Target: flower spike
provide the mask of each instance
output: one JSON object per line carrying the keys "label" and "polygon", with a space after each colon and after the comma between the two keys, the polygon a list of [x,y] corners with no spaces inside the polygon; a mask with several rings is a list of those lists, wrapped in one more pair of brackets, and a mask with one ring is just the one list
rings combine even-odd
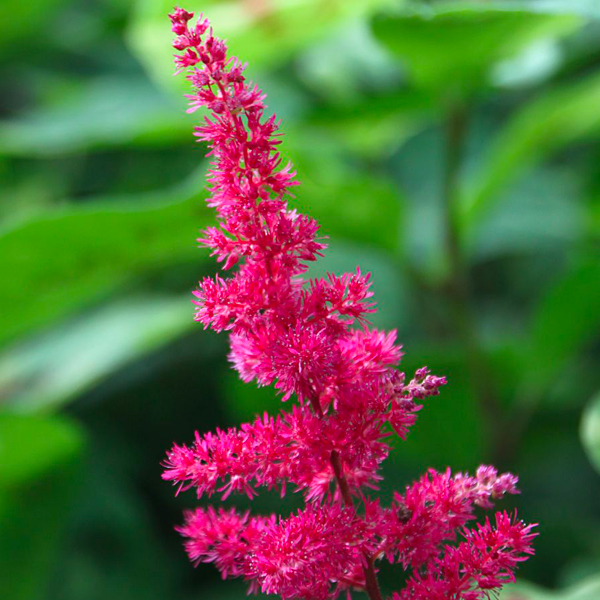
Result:
{"label": "flower spike", "polygon": [[514,569],[532,553],[532,527],[502,513],[471,530],[464,527],[479,507],[488,509],[505,494],[516,494],[516,477],[482,465],[473,476],[430,470],[385,507],[366,493],[379,489],[381,463],[389,456],[393,433],[405,440],[425,399],[437,395],[447,381],[423,367],[410,377],[398,370],[403,353],[395,333],[370,329],[369,316],[376,311],[369,274],[359,271],[306,281],[307,264],[321,257],[326,247],[317,222],[288,205],[297,182],[295,169],[279,155],[280,123],[274,115],[266,117],[265,94],[246,79],[244,63],[228,54],[226,43],[214,35],[208,20],[201,16],[194,24],[192,13],[177,7],[171,15],[176,72],[185,74],[192,87],[188,112],[204,109],[205,116],[193,135],[208,146],[210,160],[208,205],[215,210],[219,224],[204,229],[198,240],[221,263],[223,274],[203,279],[194,293],[195,321],[218,332],[229,331],[231,364],[243,381],[273,386],[290,408],[273,417],[265,414],[237,428],[196,435],[192,445],[174,445],[167,455],[163,477],[183,491],[193,488],[199,498],[219,493],[225,498],[236,492],[252,498],[264,487],[285,494],[289,488],[302,492],[306,506],[290,516],[255,516],[226,509],[202,508],[187,512],[180,532],[192,563],[213,563],[224,577],[240,577],[248,582],[249,591],[278,595],[286,599],[327,600],[359,589],[373,600],[383,600],[377,581],[378,564],[384,559],[408,572],[407,585],[393,600],[480,599],[514,579]]}

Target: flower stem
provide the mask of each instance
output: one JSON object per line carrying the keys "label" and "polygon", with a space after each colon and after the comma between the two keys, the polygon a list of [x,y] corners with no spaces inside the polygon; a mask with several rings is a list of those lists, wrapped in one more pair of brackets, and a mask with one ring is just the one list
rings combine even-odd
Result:
{"label": "flower stem", "polygon": [[[330,459],[336,480],[339,489],[345,505],[355,510],[355,508],[348,483],[343,473],[339,452],[334,450],[331,455]],[[364,551],[365,564],[363,568],[365,577],[365,591],[371,600],[382,600],[381,592],[379,586],[375,570],[373,558]]]}
{"label": "flower stem", "polygon": [[[341,460],[341,456],[337,450],[333,450],[330,457],[330,461],[339,490],[343,501],[346,506],[356,512],[349,485],[344,475]],[[365,578],[365,590],[370,600],[382,600],[382,597],[377,578],[373,558],[364,552],[365,563],[363,567]],[[314,412],[322,419],[324,416],[319,400],[315,395],[310,396],[310,402]]]}

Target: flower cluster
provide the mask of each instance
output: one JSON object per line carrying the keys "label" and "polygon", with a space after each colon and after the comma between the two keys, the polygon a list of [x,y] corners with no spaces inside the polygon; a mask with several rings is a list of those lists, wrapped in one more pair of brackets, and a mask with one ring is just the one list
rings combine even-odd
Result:
{"label": "flower cluster", "polygon": [[175,63],[191,83],[190,113],[204,106],[209,112],[194,134],[210,147],[209,205],[216,210],[219,226],[205,229],[199,240],[233,275],[204,278],[195,294],[195,320],[215,331],[229,331],[232,364],[244,381],[274,386],[284,400],[295,398],[292,408],[274,417],[266,414],[238,428],[196,435],[192,445],[175,445],[168,453],[163,477],[184,490],[194,487],[198,496],[242,492],[251,498],[263,487],[285,494],[289,486],[304,493],[305,508],[288,517],[258,517],[229,510],[200,509],[187,513],[180,531],[192,562],[213,562],[224,577],[244,577],[251,590],[291,598],[325,600],[352,589],[365,590],[372,600],[381,600],[376,574],[381,559],[400,565],[411,574],[400,599],[451,598],[473,600],[511,580],[515,566],[531,551],[531,528],[499,512],[494,527],[489,522],[475,530],[464,529],[477,507],[490,508],[493,500],[516,491],[516,478],[509,474],[500,475],[491,467],[480,467],[475,476],[430,471],[385,508],[364,493],[378,488],[381,464],[390,453],[390,435],[406,438],[424,399],[438,394],[446,379],[432,375],[425,366],[409,378],[397,369],[403,354],[394,334],[369,329],[368,315],[375,311],[369,274],[357,272],[306,281],[307,264],[321,256],[325,248],[317,222],[287,206],[296,182],[293,166],[284,163],[277,150],[279,122],[265,115],[264,93],[246,80],[242,63],[228,56],[225,43],[214,36],[208,21],[177,7],[170,16],[177,51]]}

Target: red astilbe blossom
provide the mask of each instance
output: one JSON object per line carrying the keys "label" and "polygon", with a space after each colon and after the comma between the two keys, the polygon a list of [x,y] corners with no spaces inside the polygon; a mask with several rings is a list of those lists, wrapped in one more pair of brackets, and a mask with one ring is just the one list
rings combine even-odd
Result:
{"label": "red astilbe blossom", "polygon": [[368,315],[376,311],[369,274],[357,272],[311,280],[304,279],[308,263],[317,259],[326,248],[316,221],[287,206],[296,182],[293,167],[283,161],[277,149],[279,121],[265,115],[264,93],[244,78],[245,65],[227,55],[226,43],[214,36],[208,20],[201,18],[192,24],[193,14],[177,7],[170,16],[175,39],[177,73],[184,71],[193,88],[188,113],[204,107],[209,113],[196,131],[197,140],[208,143],[211,160],[208,204],[217,211],[218,227],[207,227],[199,239],[227,270],[237,267],[231,276],[206,277],[195,292],[195,320],[214,330],[230,332],[230,361],[243,381],[274,386],[284,401],[295,397],[292,407],[276,416],[263,415],[237,428],[196,435],[192,445],[175,445],[167,454],[163,478],[174,483],[180,491],[195,488],[198,497],[241,492],[252,498],[264,487],[284,495],[290,486],[304,495],[305,507],[290,516],[252,516],[225,509],[202,508],[186,513],[184,525],[178,528],[192,563],[214,563],[224,577],[243,577],[250,590],[292,598],[324,600],[352,590],[365,590],[372,600],[381,600],[376,574],[380,560],[386,560],[409,572],[407,588],[394,598],[408,599],[451,598],[477,599],[513,579],[514,568],[531,553],[532,529],[498,513],[495,528],[488,523],[473,530],[464,529],[477,507],[490,508],[493,500],[516,491],[516,477],[482,465],[474,476],[431,471],[395,498],[388,508],[365,495],[367,490],[377,490],[381,465],[390,452],[390,436],[406,438],[424,399],[437,394],[446,381],[423,367],[410,378],[397,369],[403,354],[394,333],[369,329]]}
{"label": "red astilbe blossom", "polygon": [[429,562],[426,572],[414,571],[406,587],[400,594],[394,593],[392,600],[473,600],[482,600],[489,597],[489,592],[515,581],[514,572],[517,565],[533,553],[532,542],[536,534],[532,532],[532,525],[527,525],[504,513],[498,512],[495,519],[495,526],[491,525],[489,519],[482,525],[478,525],[476,530],[464,529],[461,533],[465,539],[456,546],[448,546],[442,554]]}

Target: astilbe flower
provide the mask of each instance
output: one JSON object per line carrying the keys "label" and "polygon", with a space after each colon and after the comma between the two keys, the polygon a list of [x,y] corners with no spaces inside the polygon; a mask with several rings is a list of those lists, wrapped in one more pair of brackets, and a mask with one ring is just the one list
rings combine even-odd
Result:
{"label": "astilbe flower", "polygon": [[277,152],[279,121],[265,115],[264,93],[245,79],[244,67],[237,58],[228,57],[225,43],[214,36],[208,21],[177,7],[170,16],[175,39],[177,73],[184,71],[194,90],[188,113],[205,106],[209,114],[194,134],[210,147],[209,206],[215,208],[220,226],[206,228],[199,240],[228,270],[239,265],[230,277],[204,278],[195,293],[195,320],[217,331],[229,331],[231,363],[244,381],[274,386],[285,400],[295,397],[294,406],[276,416],[263,415],[237,428],[196,435],[192,445],[176,445],[168,452],[163,477],[181,490],[195,488],[198,497],[243,492],[251,499],[263,487],[285,494],[289,486],[303,493],[306,507],[287,517],[256,517],[230,510],[199,509],[187,513],[179,532],[186,538],[185,547],[193,563],[214,563],[224,577],[243,577],[251,590],[293,598],[324,600],[354,589],[366,591],[372,600],[381,599],[376,577],[379,562],[384,559],[410,572],[406,589],[393,597],[401,600],[449,598],[476,600],[514,579],[514,568],[531,553],[532,528],[502,513],[473,530],[464,528],[478,507],[490,508],[493,500],[516,492],[517,478],[509,474],[499,475],[493,467],[481,466],[475,476],[431,471],[395,498],[388,508],[364,494],[378,488],[381,464],[390,452],[389,439],[394,433],[404,440],[425,398],[436,395],[446,382],[423,366],[410,379],[396,369],[403,354],[394,334],[369,329],[368,314],[375,312],[370,276],[360,271],[305,281],[306,264],[320,257],[325,248],[317,222],[287,206],[296,182],[293,168]]}

